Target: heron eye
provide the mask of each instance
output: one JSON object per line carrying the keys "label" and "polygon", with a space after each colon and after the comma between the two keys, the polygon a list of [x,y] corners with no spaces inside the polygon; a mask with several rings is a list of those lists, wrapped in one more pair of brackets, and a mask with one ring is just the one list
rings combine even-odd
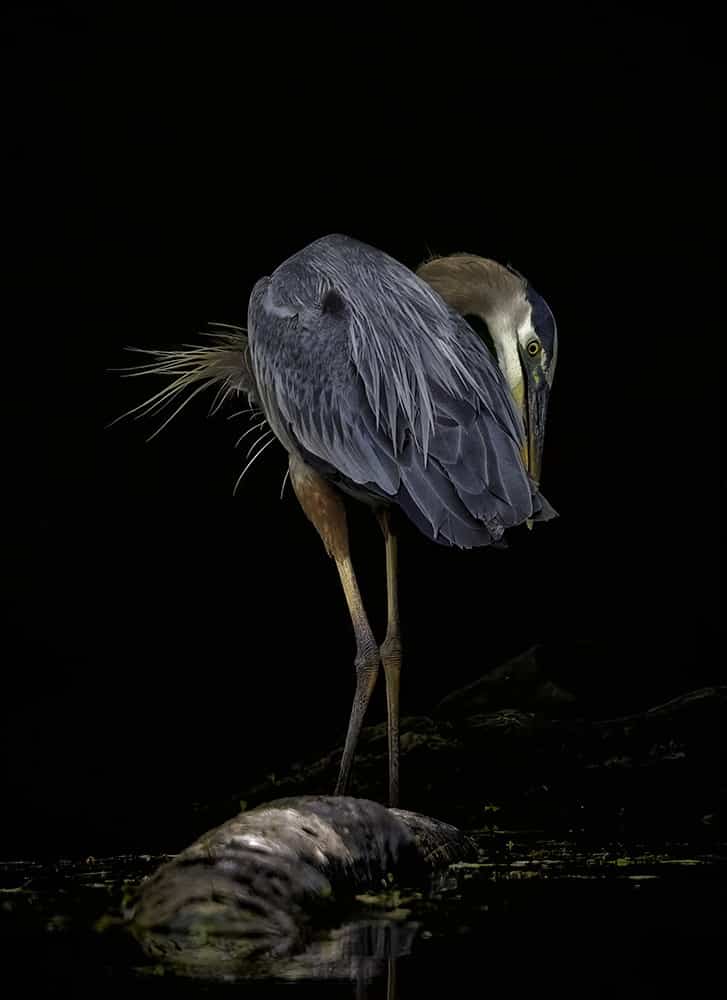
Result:
{"label": "heron eye", "polygon": [[526,349],[528,353],[531,357],[535,357],[540,351],[540,343],[536,340],[531,340],[527,345]]}

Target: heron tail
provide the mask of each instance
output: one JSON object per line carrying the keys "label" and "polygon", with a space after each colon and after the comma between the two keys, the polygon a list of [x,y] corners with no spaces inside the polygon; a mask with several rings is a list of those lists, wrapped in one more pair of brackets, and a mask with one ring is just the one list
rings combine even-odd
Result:
{"label": "heron tail", "polygon": [[226,324],[214,323],[215,331],[201,334],[209,340],[205,345],[185,345],[172,349],[127,348],[132,351],[150,356],[155,359],[147,363],[116,370],[126,377],[153,375],[164,376],[172,380],[156,393],[111,421],[110,426],[127,417],[138,418],[157,415],[173,408],[149,439],[160,433],[197,394],[216,386],[217,391],[210,407],[210,413],[216,413],[230,397],[245,393],[252,407],[257,404],[256,384],[250,361],[250,350],[247,336],[243,328]]}

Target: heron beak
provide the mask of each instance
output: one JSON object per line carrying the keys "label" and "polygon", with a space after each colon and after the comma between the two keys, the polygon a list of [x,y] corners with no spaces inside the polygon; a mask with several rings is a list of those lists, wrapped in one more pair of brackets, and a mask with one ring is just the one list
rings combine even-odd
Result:
{"label": "heron beak", "polygon": [[540,482],[545,435],[547,408],[550,390],[550,382],[544,369],[538,364],[528,364],[526,360],[523,365],[525,376],[525,384],[523,412],[526,434],[526,440],[523,450],[523,457],[528,473],[537,486]]}

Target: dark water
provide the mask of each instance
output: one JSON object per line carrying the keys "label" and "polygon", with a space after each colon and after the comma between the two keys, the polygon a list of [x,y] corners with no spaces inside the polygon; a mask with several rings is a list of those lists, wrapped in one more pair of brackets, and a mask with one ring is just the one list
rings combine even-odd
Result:
{"label": "dark water", "polygon": [[588,848],[573,842],[490,834],[480,836],[481,862],[455,866],[425,890],[397,890],[358,898],[339,927],[323,928],[306,953],[268,970],[265,978],[183,976],[144,957],[135,942],[114,923],[125,886],[152,872],[164,858],[126,856],[54,863],[14,862],[0,864],[0,947],[3,953],[2,980],[29,986],[63,982],[77,991],[122,995],[188,996],[234,990],[246,996],[312,995],[381,997],[484,993],[495,989],[582,994],[601,991],[695,989],[723,979],[727,944],[727,850],[692,853],[686,845]]}

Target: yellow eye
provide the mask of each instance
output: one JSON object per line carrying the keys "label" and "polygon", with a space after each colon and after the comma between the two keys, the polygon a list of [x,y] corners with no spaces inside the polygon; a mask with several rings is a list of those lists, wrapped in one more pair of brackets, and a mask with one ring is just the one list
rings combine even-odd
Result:
{"label": "yellow eye", "polygon": [[533,339],[527,345],[526,350],[530,356],[535,357],[540,351],[540,344],[537,340]]}

